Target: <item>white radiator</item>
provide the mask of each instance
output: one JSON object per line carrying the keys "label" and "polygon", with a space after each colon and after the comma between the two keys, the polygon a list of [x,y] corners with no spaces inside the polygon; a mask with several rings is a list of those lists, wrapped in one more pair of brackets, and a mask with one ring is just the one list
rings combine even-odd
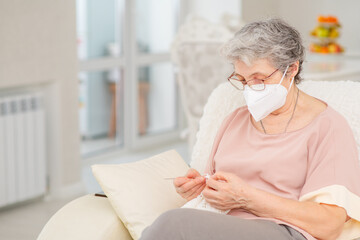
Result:
{"label": "white radiator", "polygon": [[41,93],[27,93],[27,94],[7,96],[0,97],[0,207],[15,203],[43,195],[46,190],[46,164],[45,119],[44,109],[42,103],[43,98]]}

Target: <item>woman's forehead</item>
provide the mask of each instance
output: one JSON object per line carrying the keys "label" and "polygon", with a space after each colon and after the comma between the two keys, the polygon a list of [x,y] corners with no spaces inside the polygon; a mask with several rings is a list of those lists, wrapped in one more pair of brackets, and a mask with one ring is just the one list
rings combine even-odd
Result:
{"label": "woman's forehead", "polygon": [[265,75],[269,73],[269,71],[273,71],[275,69],[273,65],[271,64],[269,60],[265,59],[257,59],[248,64],[243,61],[239,60],[234,61],[233,64],[234,68],[234,72],[244,77],[253,75],[258,73],[259,74],[263,74]]}

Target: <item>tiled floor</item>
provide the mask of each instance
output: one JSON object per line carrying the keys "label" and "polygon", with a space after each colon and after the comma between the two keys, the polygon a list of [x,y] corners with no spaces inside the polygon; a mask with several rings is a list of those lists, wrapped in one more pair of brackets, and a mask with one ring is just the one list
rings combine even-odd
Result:
{"label": "tiled floor", "polygon": [[[67,203],[76,197],[59,200],[47,201],[39,200],[23,204],[20,206],[9,209],[1,210],[0,213],[0,240],[35,240],[44,225],[55,212]],[[171,144],[147,151],[139,152],[135,154],[124,156],[115,156],[106,160],[102,161],[102,163],[117,163],[130,162],[140,160],[162,152],[168,150],[173,149],[177,150],[182,157],[188,162],[188,152],[186,143],[177,143],[175,144]],[[84,161],[82,172],[82,176],[87,192],[90,193],[98,192],[101,190],[91,172],[90,165],[92,165],[85,160]]]}
{"label": "tiled floor", "polygon": [[47,202],[42,200],[34,201],[33,202],[24,204],[15,208],[0,211],[0,240],[32,240],[36,239],[38,235],[42,228],[52,215],[59,209],[73,199],[63,199],[61,200],[51,201]]}

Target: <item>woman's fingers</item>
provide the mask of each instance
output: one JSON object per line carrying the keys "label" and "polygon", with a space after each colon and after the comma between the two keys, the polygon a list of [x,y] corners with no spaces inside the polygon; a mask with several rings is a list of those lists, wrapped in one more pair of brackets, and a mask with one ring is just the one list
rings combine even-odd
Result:
{"label": "woman's fingers", "polygon": [[223,181],[227,182],[231,179],[228,179],[232,176],[230,175],[232,174],[225,172],[218,171],[220,172],[216,172],[212,177],[212,179],[219,181]]}
{"label": "woman's fingers", "polygon": [[201,176],[199,172],[196,170],[192,168],[190,168],[184,177],[179,177],[175,178],[173,184],[174,182],[175,187],[180,187],[184,184],[188,182],[190,181],[188,180],[194,179]]}
{"label": "woman's fingers", "polygon": [[201,180],[201,178],[197,178],[195,179],[189,179],[189,182],[186,183],[181,186],[182,187],[176,188],[176,192],[179,193],[180,196],[188,200],[190,200],[197,196],[199,194],[195,195],[201,188],[206,186],[205,181],[206,180]]}
{"label": "woman's fingers", "polygon": [[199,178],[191,179],[187,182],[182,185],[179,188],[181,192],[187,192],[195,187],[200,184],[203,184],[205,181],[206,180],[202,177],[197,177]]}
{"label": "woman's fingers", "polygon": [[195,197],[199,195],[204,189],[206,186],[206,184],[201,185],[198,189],[197,189],[195,193],[194,192]]}
{"label": "woman's fingers", "polygon": [[192,168],[190,168],[187,173],[186,176],[186,177],[190,178],[194,178],[193,179],[197,177],[201,176],[199,172],[196,170]]}
{"label": "woman's fingers", "polygon": [[202,191],[205,188],[206,184],[204,183],[202,184],[200,184],[196,186],[190,190],[186,192],[184,192],[184,196],[186,199],[191,198],[197,197]]}
{"label": "woman's fingers", "polygon": [[209,178],[207,181],[207,186],[217,191],[220,189],[222,182],[213,179],[214,178]]}
{"label": "woman's fingers", "polygon": [[190,168],[187,173],[185,177],[178,177],[174,179],[173,183],[175,187],[177,192],[184,198],[189,199],[197,196],[202,190],[205,186],[205,178],[201,176],[201,174],[196,170],[192,168]]}
{"label": "woman's fingers", "polygon": [[203,197],[204,195],[205,199],[209,200],[207,199],[216,199],[218,198],[218,194],[217,191],[214,190],[208,186],[207,185],[204,191],[203,192]]}
{"label": "woman's fingers", "polygon": [[175,177],[173,184],[174,182],[174,185],[176,188],[180,187],[186,183],[189,182],[190,179],[186,177],[177,177],[176,179]]}

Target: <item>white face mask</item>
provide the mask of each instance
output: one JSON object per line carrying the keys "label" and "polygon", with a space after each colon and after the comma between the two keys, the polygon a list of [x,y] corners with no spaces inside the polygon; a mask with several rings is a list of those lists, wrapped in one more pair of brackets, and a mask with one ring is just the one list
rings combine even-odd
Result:
{"label": "white face mask", "polygon": [[276,110],[280,108],[285,104],[288,92],[290,90],[293,83],[294,77],[292,78],[291,83],[289,89],[287,89],[283,86],[281,84],[289,67],[288,65],[281,79],[280,83],[276,84],[267,84],[264,90],[260,91],[253,90],[247,85],[245,84],[244,95],[249,111],[254,118],[256,122],[257,122],[263,119],[271,113]]}

